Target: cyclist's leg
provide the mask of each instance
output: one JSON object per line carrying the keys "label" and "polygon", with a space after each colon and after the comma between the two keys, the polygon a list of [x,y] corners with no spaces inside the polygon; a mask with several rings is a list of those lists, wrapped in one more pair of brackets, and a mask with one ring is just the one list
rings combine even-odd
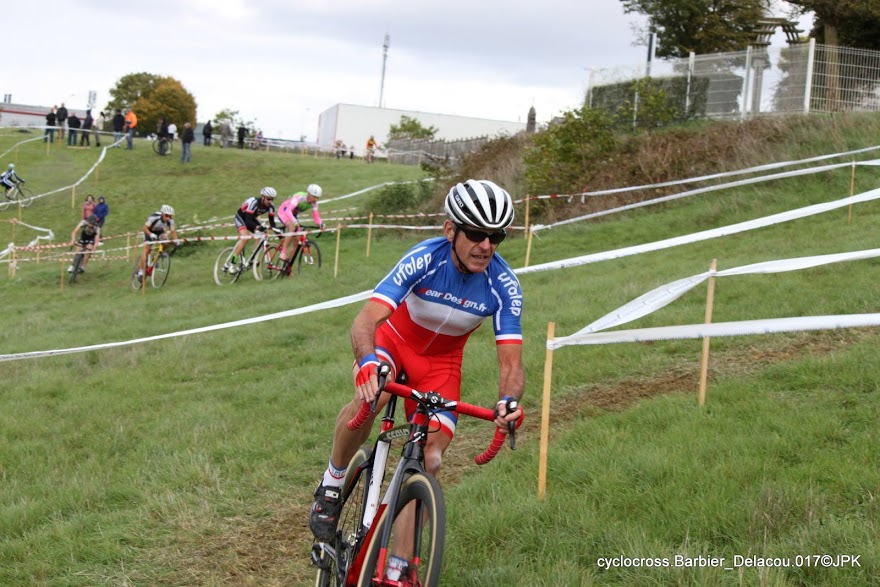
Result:
{"label": "cyclist's leg", "polygon": [[238,261],[242,260],[239,258],[243,255],[243,251],[249,239],[244,237],[251,236],[253,234],[244,226],[239,226],[238,230],[240,238],[236,243],[234,247],[232,255]]}
{"label": "cyclist's leg", "polygon": [[143,250],[138,261],[138,275],[143,275],[146,263],[146,260],[149,256],[151,252],[151,246],[150,241],[145,239],[144,243]]}
{"label": "cyclist's leg", "polygon": [[83,248],[85,253],[82,264],[82,267],[84,270],[91,257],[91,253],[95,250],[95,245],[94,240],[86,244]]}

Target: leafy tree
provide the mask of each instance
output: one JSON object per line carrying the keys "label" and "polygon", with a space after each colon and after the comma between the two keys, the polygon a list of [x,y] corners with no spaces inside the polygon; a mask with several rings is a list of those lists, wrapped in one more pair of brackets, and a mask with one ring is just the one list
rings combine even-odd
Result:
{"label": "leafy tree", "polygon": [[110,91],[111,99],[106,108],[107,111],[133,109],[138,116],[138,128],[140,134],[147,134],[156,130],[159,119],[164,117],[182,128],[186,121],[195,123],[196,119],[197,104],[194,98],[179,81],[173,78],[146,73],[124,75]]}
{"label": "leafy tree", "polygon": [[626,13],[640,13],[648,16],[647,32],[657,33],[656,54],[660,57],[686,57],[691,51],[699,54],[743,50],[755,39],[755,30],[757,23],[764,15],[769,6],[769,0],[621,0]]}
{"label": "leafy tree", "polygon": [[398,125],[391,124],[389,132],[388,139],[424,139],[429,140],[433,139],[438,131],[433,125],[429,127],[424,127],[418,119],[402,115]]}
{"label": "leafy tree", "polygon": [[218,124],[224,121],[228,121],[234,132],[238,127],[243,126],[247,129],[247,135],[252,136],[256,134],[256,129],[254,121],[246,121],[240,114],[238,110],[224,109],[215,114],[214,119]]}
{"label": "leafy tree", "polygon": [[583,106],[581,109],[564,112],[560,120],[552,123],[545,132],[534,134],[532,145],[526,152],[525,156],[527,189],[533,193],[552,193],[563,192],[575,185],[582,185],[588,178],[591,163],[600,161],[612,151],[618,143],[615,134],[615,122],[614,117],[603,110]]}
{"label": "leafy tree", "polygon": [[790,0],[789,4],[799,7],[801,13],[815,12],[814,28],[811,35],[824,44],[831,45],[840,45],[876,49],[880,48],[880,39],[877,34],[880,27],[880,3],[876,0]]}

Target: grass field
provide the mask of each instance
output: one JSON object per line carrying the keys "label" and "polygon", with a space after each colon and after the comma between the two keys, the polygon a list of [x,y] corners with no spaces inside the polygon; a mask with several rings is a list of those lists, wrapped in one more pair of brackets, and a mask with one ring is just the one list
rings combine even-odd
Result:
{"label": "grass field", "polygon": [[[721,269],[762,261],[878,247],[879,203],[857,206],[850,225],[843,210],[731,237],[570,269],[523,275],[527,418],[515,453],[505,452],[484,470],[469,461],[488,440],[489,431],[475,424],[462,426],[443,467],[449,522],[443,585],[870,585],[880,583],[880,433],[880,368],[877,329],[713,339],[708,398],[703,410],[695,402],[701,342],[687,341],[564,348],[555,353],[547,500],[537,501],[538,434],[547,323],[555,322],[557,335],[567,335],[652,288],[705,270],[713,258]],[[360,304],[285,319],[113,349],[0,363],[0,586],[309,585],[307,512],[329,452],[332,426],[339,406],[351,396],[348,327]],[[250,278],[227,288],[214,285],[210,270],[221,243],[195,244],[175,258],[168,284],[159,291],[131,292],[128,261],[93,262],[80,282],[61,291],[59,263],[20,263],[14,280],[0,264],[0,355],[129,340],[264,315],[369,290],[424,232],[375,230],[368,258],[365,232],[350,229],[340,239],[339,276],[331,274],[336,235],[321,238],[325,268],[307,278],[261,284]],[[22,212],[22,220],[68,239],[86,192],[108,197],[108,235],[134,231],[161,203],[171,203],[183,225],[231,215],[245,197],[270,184],[285,195],[319,182],[328,198],[387,181],[421,178],[417,168],[261,152],[194,148],[192,164],[156,157],[145,142],[134,150],[112,149],[96,175],[77,188],[74,208],[69,190],[41,200]],[[845,171],[714,193],[541,233],[532,245],[531,264],[659,240],[850,195],[850,173]],[[877,312],[879,261],[869,260],[777,275],[725,278],[716,284],[714,321]],[[36,193],[75,183],[95,162],[98,149],[65,149],[32,142],[7,155]],[[490,327],[476,332],[465,356],[463,396],[473,403],[491,404],[498,384]],[[699,288],[630,327],[703,322],[706,289]],[[791,558],[788,568],[699,567],[700,558],[723,558],[732,567],[735,556]],[[859,565],[834,568],[794,563],[797,555],[859,555]],[[527,240],[517,234],[498,249],[514,268],[524,264]],[[876,187],[877,172],[859,169],[855,191]],[[337,205],[369,212],[369,201],[354,197]],[[0,222],[0,244],[12,241],[12,224]],[[0,152],[17,143],[21,135],[1,134]],[[18,225],[14,239],[20,245],[34,236]],[[809,156],[833,151],[818,138]],[[598,559],[625,557],[606,571]],[[674,568],[675,556],[695,564]],[[0,221],[17,216],[18,210],[6,210]]]}

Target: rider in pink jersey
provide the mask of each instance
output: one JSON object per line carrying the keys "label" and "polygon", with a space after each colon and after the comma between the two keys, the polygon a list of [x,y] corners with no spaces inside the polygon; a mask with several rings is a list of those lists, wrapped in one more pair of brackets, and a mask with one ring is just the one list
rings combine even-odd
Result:
{"label": "rider in pink jersey", "polygon": [[283,240],[280,257],[282,261],[288,258],[288,249],[293,237],[292,233],[300,231],[301,227],[298,218],[298,214],[311,209],[314,222],[323,231],[324,224],[320,216],[318,208],[318,200],[322,194],[322,188],[317,184],[310,184],[305,192],[297,192],[281,204],[278,210],[278,217],[284,225],[286,235]]}
{"label": "rider in pink jersey", "polygon": [[[348,462],[369,435],[373,420],[387,402],[390,394],[381,394],[374,415],[361,427],[351,432],[345,424],[355,416],[363,401],[372,401],[379,392],[376,372],[381,360],[391,364],[393,378],[405,373],[409,387],[436,391],[446,398],[459,399],[463,348],[471,333],[487,318],[491,318],[499,366],[499,400],[496,406],[496,425],[506,433],[507,423],[521,417],[522,408],[507,402],[520,399],[524,391],[525,379],[522,357],[522,291],[514,272],[496,252],[514,218],[511,196],[494,182],[469,180],[453,187],[446,197],[445,208],[448,217],[443,226],[444,236],[424,241],[409,251],[375,288],[372,295],[355,319],[350,333],[355,360],[353,368],[355,391],[352,401],[343,407],[337,419],[330,462],[316,493],[309,520],[312,533],[321,541],[331,540],[335,533],[340,504],[339,497]],[[447,411],[438,417],[440,434],[428,434],[425,450],[425,466],[430,474],[437,476],[443,455],[455,432],[456,414]],[[405,564],[406,553],[394,549],[391,566]],[[413,408],[407,405],[409,416]]]}

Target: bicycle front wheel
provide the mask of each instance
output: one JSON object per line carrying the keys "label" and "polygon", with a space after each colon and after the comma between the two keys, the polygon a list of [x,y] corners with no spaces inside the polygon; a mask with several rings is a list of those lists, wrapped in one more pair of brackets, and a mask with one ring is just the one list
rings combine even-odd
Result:
{"label": "bicycle front wheel", "polygon": [[83,264],[84,258],[84,253],[77,253],[74,258],[72,265],[72,270],[69,276],[69,284],[74,284],[77,279]]}
{"label": "bicycle front wheel", "polygon": [[308,239],[301,247],[298,257],[298,266],[297,270],[300,275],[305,271],[310,271],[320,269],[322,261],[320,249],[315,241]]}
{"label": "bicycle front wheel", "polygon": [[258,281],[263,279],[272,280],[278,278],[281,272],[280,251],[280,246],[275,245],[265,247],[261,250],[257,257],[253,268],[254,276]]}
{"label": "bicycle front wheel", "polygon": [[337,533],[333,544],[335,557],[324,554],[316,576],[316,587],[344,586],[349,567],[356,556],[360,545],[359,541],[365,532],[362,523],[370,477],[370,469],[360,469],[361,465],[370,459],[372,450],[368,445],[359,449],[349,463],[343,483],[342,504],[338,518]]}
{"label": "bicycle front wheel", "polygon": [[223,285],[235,283],[239,276],[240,268],[238,264],[233,262],[233,255],[234,247],[229,247],[222,250],[215,261],[214,268],[214,280],[217,285]]}
{"label": "bicycle front wheel", "polygon": [[[383,510],[370,542],[366,547],[364,563],[359,576],[358,585],[362,587],[372,587],[376,585],[400,585],[400,582],[390,582],[385,579],[390,570],[388,566],[391,546],[406,551],[407,564],[400,577],[401,583],[406,576],[410,583],[424,587],[438,586],[443,554],[445,530],[445,505],[442,492],[436,479],[425,473],[414,473],[402,483],[397,503],[391,512],[390,507]],[[391,523],[390,541],[383,544],[382,537],[385,527]],[[380,553],[386,549],[385,568],[377,568]]]}
{"label": "bicycle front wheel", "polygon": [[20,203],[21,207],[27,207],[31,205],[34,201],[33,192],[28,188],[18,187],[18,196]]}
{"label": "bicycle front wheel", "polygon": [[155,288],[160,288],[165,282],[170,272],[171,259],[167,252],[163,252],[159,253],[152,268],[151,279],[152,286]]}

